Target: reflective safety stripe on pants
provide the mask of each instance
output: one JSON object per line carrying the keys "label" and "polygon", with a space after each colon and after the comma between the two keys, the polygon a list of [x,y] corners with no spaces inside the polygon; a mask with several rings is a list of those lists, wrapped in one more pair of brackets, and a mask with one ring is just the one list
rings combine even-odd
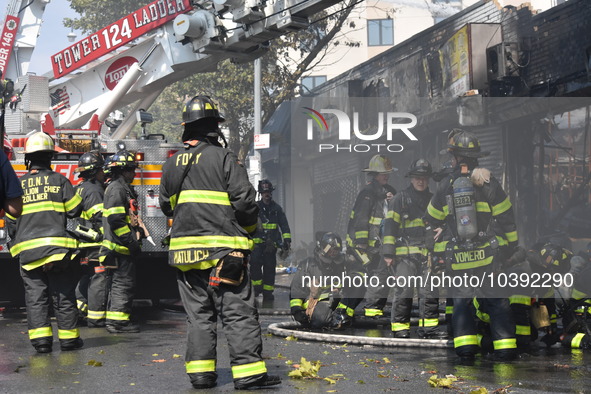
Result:
{"label": "reflective safety stripe on pants", "polygon": [[234,379],[243,378],[260,374],[266,371],[265,365],[261,355],[262,349],[261,331],[259,323],[254,294],[252,290],[250,276],[246,272],[242,283],[238,286],[234,286],[222,284],[218,287],[214,288],[208,285],[211,268],[203,270],[191,270],[177,273],[178,279],[179,292],[187,315],[188,335],[186,358],[186,366],[187,372],[192,380],[204,373],[215,373],[215,367],[217,340],[217,319],[221,318],[223,330],[228,342],[230,357]]}

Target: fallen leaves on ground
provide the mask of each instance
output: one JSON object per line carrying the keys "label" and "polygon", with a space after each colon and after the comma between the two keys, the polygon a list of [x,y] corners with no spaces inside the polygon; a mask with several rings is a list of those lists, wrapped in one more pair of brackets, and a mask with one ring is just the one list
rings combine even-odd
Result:
{"label": "fallen leaves on ground", "polygon": [[479,387],[475,389],[470,391],[469,394],[487,394],[490,392],[484,387]]}
{"label": "fallen leaves on ground", "polygon": [[297,338],[291,335],[292,336],[287,336],[286,339],[288,341],[297,341]]}
{"label": "fallen leaves on ground", "polygon": [[96,367],[100,367],[103,366],[103,363],[99,361],[93,360],[89,360],[87,363],[87,365]]}
{"label": "fallen leaves on ground", "polygon": [[509,393],[508,389],[512,387],[514,385],[511,384],[497,389],[492,393],[497,394],[505,394]]}
{"label": "fallen leaves on ground", "polygon": [[166,362],[166,359],[155,359],[153,360],[152,361],[152,362],[157,363],[162,363]]}
{"label": "fallen leaves on ground", "polygon": [[292,364],[295,370],[288,373],[288,376],[297,379],[301,379],[318,378],[318,372],[321,366],[321,361],[315,361],[311,362],[302,357],[299,364]]}
{"label": "fallen leaves on ground", "polygon": [[451,375],[447,375],[446,377],[440,378],[436,375],[432,375],[429,379],[428,382],[432,387],[449,388],[451,388],[453,383],[458,380],[455,376]]}

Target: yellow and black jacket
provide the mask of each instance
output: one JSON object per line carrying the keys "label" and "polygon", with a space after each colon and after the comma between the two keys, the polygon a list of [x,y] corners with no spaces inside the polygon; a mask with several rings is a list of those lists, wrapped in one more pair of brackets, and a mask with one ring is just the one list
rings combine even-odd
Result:
{"label": "yellow and black jacket", "polygon": [[66,231],[67,219],[79,216],[82,211],[81,197],[75,191],[69,180],[62,175],[46,168],[32,167],[29,173],[20,178],[22,188],[24,192],[23,201],[23,212],[16,222],[16,230],[10,247],[10,251],[13,257],[18,257],[23,269],[30,270],[49,263],[62,260],[71,252],[77,248],[77,241]]}
{"label": "yellow and black jacket", "polygon": [[[171,234],[168,263],[182,270],[195,269],[207,269],[216,265],[218,260],[234,250],[250,251],[254,245],[249,235],[254,233],[257,225],[258,207],[255,201],[255,191],[249,180],[245,169],[232,151],[199,140],[196,145],[178,152],[164,163],[159,199],[162,212],[174,218]],[[197,154],[186,176],[182,181],[182,187],[177,195],[185,167],[190,161],[197,148]]]}
{"label": "yellow and black jacket", "polygon": [[104,237],[100,251],[99,261],[104,262],[108,255],[114,256],[119,255],[132,256],[140,252],[141,250],[135,231],[131,228],[131,221],[129,213],[130,209],[130,200],[136,199],[136,195],[130,185],[124,180],[123,176],[120,176],[111,182],[105,191],[103,205],[103,221]]}
{"label": "yellow and black jacket", "polygon": [[259,209],[259,217],[263,226],[256,234],[253,240],[255,244],[260,244],[271,240],[276,247],[280,246],[283,240],[291,240],[291,235],[290,230],[285,213],[279,204],[272,200],[268,205],[261,200],[257,202]]}
{"label": "yellow and black jacket", "polygon": [[395,189],[389,185],[382,186],[377,181],[373,180],[362,189],[357,197],[352,211],[351,212],[347,230],[347,242],[348,246],[355,246],[363,244],[371,247],[376,246],[376,240],[381,239],[380,229],[381,223],[385,216],[384,212],[383,205],[387,192],[396,193]]}
{"label": "yellow and black jacket", "polygon": [[411,184],[409,187],[396,195],[388,204],[388,211],[384,223],[384,234],[383,239],[382,254],[387,257],[418,254],[425,256],[427,255],[427,251],[424,246],[425,236],[425,225],[423,218],[432,195],[428,190],[421,192],[416,191]]}
{"label": "yellow and black jacket", "polygon": [[[486,259],[482,260],[463,263],[456,262],[452,263],[452,270],[469,269],[480,267],[491,264],[493,259],[494,248],[490,241],[495,239],[499,246],[506,247],[510,254],[518,244],[518,236],[511,202],[499,183],[493,175],[488,182],[480,186],[474,185],[475,206],[477,213],[477,228],[479,233],[477,249],[485,249]],[[440,182],[437,189],[428,206],[424,220],[434,228],[441,227],[447,228],[448,234],[443,236],[448,239],[455,236],[456,226],[454,215],[450,214],[446,196],[453,195],[453,182],[461,175],[459,166],[452,174]],[[434,253],[443,253],[449,248],[448,241],[435,243]],[[455,244],[452,249],[456,250],[459,246]]]}
{"label": "yellow and black jacket", "polygon": [[102,223],[103,211],[104,189],[102,183],[94,179],[86,180],[76,186],[76,192],[81,196],[82,200],[83,211],[78,219],[78,223],[95,231],[100,234],[100,239],[94,242],[83,240],[79,241],[79,247],[87,252],[87,257],[93,259],[98,257],[98,252],[101,245],[102,236],[104,232]]}

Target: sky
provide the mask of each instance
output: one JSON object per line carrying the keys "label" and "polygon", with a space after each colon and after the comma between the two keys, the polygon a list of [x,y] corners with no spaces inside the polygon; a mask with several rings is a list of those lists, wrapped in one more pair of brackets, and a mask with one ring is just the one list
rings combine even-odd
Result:
{"label": "sky", "polygon": [[[52,0],[47,5],[43,17],[43,22],[41,29],[31,62],[29,72],[33,72],[38,75],[42,75],[52,70],[51,65],[50,56],[71,45],[66,36],[70,33],[70,29],[64,27],[62,22],[65,17],[76,18],[78,13],[71,9],[67,0]],[[2,9],[0,9],[0,21],[4,21],[6,14],[7,8],[4,1],[0,1]],[[77,41],[82,38],[80,32],[75,32],[78,34]]]}

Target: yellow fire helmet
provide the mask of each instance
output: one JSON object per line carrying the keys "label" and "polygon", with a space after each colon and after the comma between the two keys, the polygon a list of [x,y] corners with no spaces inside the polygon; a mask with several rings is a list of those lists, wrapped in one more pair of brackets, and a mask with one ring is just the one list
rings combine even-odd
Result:
{"label": "yellow fire helmet", "polygon": [[55,152],[55,144],[53,138],[49,135],[45,133],[40,131],[35,133],[28,138],[25,147],[24,154],[29,154],[37,152]]}
{"label": "yellow fire helmet", "polygon": [[388,158],[383,155],[374,155],[370,160],[368,168],[361,170],[364,172],[389,173],[395,170],[394,169],[391,162]]}

